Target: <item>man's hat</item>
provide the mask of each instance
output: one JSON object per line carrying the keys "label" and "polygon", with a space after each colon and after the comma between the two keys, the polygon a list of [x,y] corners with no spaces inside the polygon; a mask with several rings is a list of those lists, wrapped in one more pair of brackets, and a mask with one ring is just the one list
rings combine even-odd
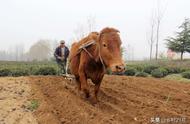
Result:
{"label": "man's hat", "polygon": [[61,39],[60,44],[64,44],[65,42],[66,41],[62,40]]}

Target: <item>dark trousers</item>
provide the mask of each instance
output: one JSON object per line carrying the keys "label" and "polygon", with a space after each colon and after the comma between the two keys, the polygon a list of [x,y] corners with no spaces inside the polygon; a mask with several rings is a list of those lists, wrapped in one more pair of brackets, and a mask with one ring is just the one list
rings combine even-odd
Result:
{"label": "dark trousers", "polygon": [[57,61],[58,67],[58,74],[66,74],[66,70],[67,72],[66,67],[67,61]]}

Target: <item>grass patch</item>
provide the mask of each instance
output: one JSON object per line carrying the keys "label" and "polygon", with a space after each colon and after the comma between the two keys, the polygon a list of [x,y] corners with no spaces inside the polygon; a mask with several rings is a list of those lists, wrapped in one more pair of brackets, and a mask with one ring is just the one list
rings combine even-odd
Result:
{"label": "grass patch", "polygon": [[135,76],[138,77],[148,77],[148,73],[142,72],[137,72]]}
{"label": "grass patch", "polygon": [[187,72],[184,72],[181,74],[183,78],[185,78],[190,79],[190,71],[185,71]]}
{"label": "grass patch", "polygon": [[33,100],[31,101],[30,102],[30,103],[27,108],[32,111],[36,110],[39,106],[39,101],[37,100]]}
{"label": "grass patch", "polygon": [[125,70],[124,75],[130,76],[134,76],[136,73],[137,72],[135,68],[131,67],[129,67]]}
{"label": "grass patch", "polygon": [[183,78],[181,75],[182,74],[170,74],[172,75],[168,75],[163,79],[172,80],[173,80],[185,82],[189,82],[190,84],[190,79]]}
{"label": "grass patch", "polygon": [[164,102],[168,103],[171,99],[171,94],[169,93],[166,97],[166,101]]}

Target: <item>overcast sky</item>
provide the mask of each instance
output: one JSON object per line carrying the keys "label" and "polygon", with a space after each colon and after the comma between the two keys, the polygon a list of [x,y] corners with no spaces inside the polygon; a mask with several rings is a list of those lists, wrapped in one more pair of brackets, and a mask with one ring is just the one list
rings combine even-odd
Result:
{"label": "overcast sky", "polygon": [[[103,28],[108,26],[116,28],[120,30],[121,38],[123,42],[123,46],[125,47],[129,44],[134,47],[134,58],[139,59],[148,58],[149,52],[149,48],[147,40],[148,33],[150,29],[150,20],[152,12],[156,9],[157,0],[0,0],[0,50],[4,50],[9,48],[14,45],[24,43],[26,50],[35,42],[40,39],[60,40],[63,39],[68,43],[70,42],[74,35],[73,33],[79,23],[85,24],[87,17],[91,16],[95,17],[97,31],[99,31]],[[185,17],[190,17],[190,0],[160,0],[160,7],[161,11],[165,11],[164,16],[161,23],[160,42],[160,47],[159,51],[162,52],[166,51],[164,42],[165,43],[164,39],[168,36],[173,35],[177,28],[183,21]]]}

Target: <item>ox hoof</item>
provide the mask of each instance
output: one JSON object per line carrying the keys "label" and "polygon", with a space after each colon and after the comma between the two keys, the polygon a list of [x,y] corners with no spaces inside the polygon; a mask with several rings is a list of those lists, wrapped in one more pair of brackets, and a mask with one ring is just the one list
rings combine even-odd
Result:
{"label": "ox hoof", "polygon": [[89,92],[84,91],[80,91],[80,94],[81,98],[88,99],[90,96]]}
{"label": "ox hoof", "polygon": [[90,103],[91,101],[92,105],[94,105],[98,103],[98,99],[93,97],[92,99],[91,97]]}
{"label": "ox hoof", "polygon": [[85,89],[84,88],[83,92],[84,90],[85,98],[89,98],[90,96],[89,90]]}

